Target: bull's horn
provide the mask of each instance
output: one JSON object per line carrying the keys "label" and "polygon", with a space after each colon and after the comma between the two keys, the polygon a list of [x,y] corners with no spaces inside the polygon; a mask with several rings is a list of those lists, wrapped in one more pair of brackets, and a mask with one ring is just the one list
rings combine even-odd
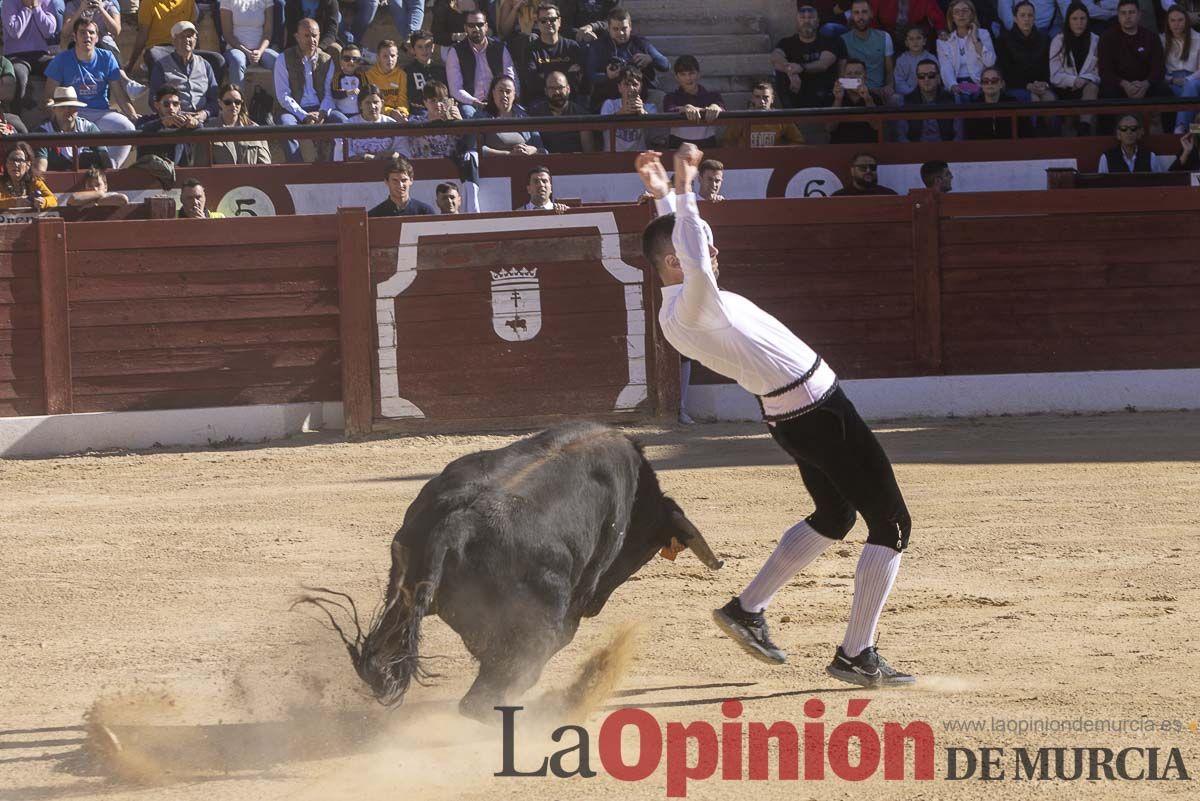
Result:
{"label": "bull's horn", "polygon": [[715,555],[701,533],[680,510],[673,512],[674,522],[684,535],[687,545],[706,566],[713,570],[720,569],[725,563]]}

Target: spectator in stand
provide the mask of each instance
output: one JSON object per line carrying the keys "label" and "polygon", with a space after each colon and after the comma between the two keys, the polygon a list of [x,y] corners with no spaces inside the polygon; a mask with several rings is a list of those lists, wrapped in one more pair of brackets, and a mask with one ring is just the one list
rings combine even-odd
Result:
{"label": "spectator in stand", "polygon": [[189,178],[184,180],[180,186],[180,207],[177,217],[181,219],[225,219],[224,213],[208,210],[205,188],[197,178]]}
{"label": "spectator in stand", "polygon": [[84,189],[73,193],[69,196],[66,205],[73,208],[120,207],[128,205],[129,201],[125,194],[109,191],[107,179],[104,170],[97,167],[91,167],[85,174],[83,181]]}
{"label": "spectator in stand", "polygon": [[466,38],[445,51],[443,55],[451,94],[461,107],[462,116],[468,118],[485,109],[488,103],[488,92],[495,76],[503,74],[517,81],[512,59],[508,50],[500,40],[488,35],[488,21],[483,11],[467,11],[464,22]]}
{"label": "spectator in stand", "polygon": [[[464,28],[465,16],[465,11],[460,10],[458,0],[435,0],[431,14],[431,24],[429,32],[436,44],[443,47],[450,47],[465,38]],[[415,105],[420,95],[416,95],[413,100]]]}
{"label": "spectator in stand", "polygon": [[[376,46],[376,63],[365,72],[365,80],[379,89],[384,101],[384,114],[398,121],[404,121],[408,115],[408,99],[407,74],[398,66],[399,48],[393,39],[383,39]],[[415,92],[413,98],[420,97]]]}
{"label": "spectator in stand", "polygon": [[672,128],[669,137],[668,148],[675,149],[685,142],[690,142],[704,149],[716,146],[716,129],[711,125],[725,109],[721,93],[705,89],[699,82],[700,66],[697,59],[690,55],[682,55],[676,61],[673,69],[679,88],[663,97],[663,112],[668,113],[681,113],[689,122],[696,123],[703,121],[707,125]]}
{"label": "spectator in stand", "polygon": [[833,192],[832,196],[846,196],[897,195],[895,191],[878,183],[878,160],[870,153],[859,153],[853,157],[850,172],[850,181],[840,189]]}
{"label": "spectator in stand", "polygon": [[1195,146],[1196,135],[1189,131],[1182,136],[1180,140],[1182,150],[1170,167],[1170,171],[1187,171],[1191,172],[1200,171],[1200,156]]}
{"label": "spectator in stand", "polygon": [[[833,89],[833,108],[847,108],[876,107],[883,99],[868,88],[866,78],[866,65],[859,59],[847,59],[842,66],[841,74]],[[829,124],[830,144],[872,143],[877,141],[881,123],[857,120]]]}
{"label": "spectator in stand", "polygon": [[[426,134],[418,136],[409,136],[398,140],[400,153],[408,158],[434,158],[443,157],[452,159],[459,173],[466,212],[480,211],[478,202],[479,160],[475,137],[471,135],[437,134]],[[412,106],[409,121],[431,123],[461,121],[462,117],[453,98],[449,94],[448,87],[442,82],[434,80],[424,85],[422,107]]]}
{"label": "spectator in stand", "polygon": [[574,39],[586,48],[592,43],[596,42],[607,28],[609,15],[621,6],[622,0],[557,0],[564,16],[563,35]]}
{"label": "spectator in stand", "polygon": [[[49,107],[50,117],[37,130],[49,133],[99,133],[99,127],[78,114],[87,105],[78,99],[75,89],[70,86],[61,86],[54,90]],[[76,169],[74,162],[75,147],[70,145],[52,146],[47,145],[37,149],[33,169],[39,177],[48,171],[67,171]],[[84,169],[91,167],[112,168],[112,162],[107,145],[79,147],[79,168]]]}
{"label": "spectator in stand", "polygon": [[984,68],[996,65],[996,55],[989,32],[980,26],[975,5],[971,0],[952,0],[948,8],[948,36],[937,43],[938,57],[943,83],[955,98],[956,102],[968,102],[980,94],[979,82]]}
{"label": "spectator in stand", "polygon": [[226,45],[227,82],[238,85],[243,85],[248,66],[261,66],[269,70],[273,68],[278,52],[270,47],[273,31],[274,6],[272,0],[221,0],[219,12]]}
{"label": "spectator in stand", "polygon": [[[280,125],[303,125],[347,122],[346,118],[337,110],[323,110],[327,73],[334,68],[331,55],[319,49],[320,29],[313,19],[303,19],[297,26],[296,45],[285,50],[276,61],[273,75],[276,100],[275,116]],[[302,159],[298,140],[285,140],[284,147],[288,162],[298,162]]]}
{"label": "spectator in stand", "polygon": [[432,215],[438,213],[427,204],[410,196],[411,188],[415,178],[415,173],[412,163],[403,156],[396,156],[388,160],[385,175],[388,192],[388,197],[368,212],[368,217],[392,217],[399,216]]}
{"label": "spectator in stand", "polygon": [[3,114],[3,121],[12,128],[14,132],[27,133],[27,128],[16,112],[20,110],[16,101],[18,97],[18,85],[16,72],[11,61],[0,54],[0,110]]}
{"label": "spectator in stand", "polygon": [[[97,47],[99,32],[96,23],[89,19],[78,19],[74,24],[75,49],[61,51],[46,68],[45,90],[49,106],[53,106],[56,89],[62,86],[72,86],[85,106],[77,113],[104,132],[125,133],[133,131],[137,113],[126,91],[127,81],[115,57],[110,51]],[[122,165],[132,148],[127,145],[109,147],[114,166]],[[110,110],[110,93],[112,102],[122,111]]]}
{"label": "spectator in stand", "polygon": [[1117,145],[1100,156],[1098,167],[1098,173],[1165,172],[1164,167],[1151,151],[1140,144],[1144,131],[1138,118],[1132,115],[1125,115],[1120,118],[1117,127]]}
{"label": "spectator in stand", "polygon": [[441,214],[459,214],[461,206],[461,197],[457,185],[451,182],[444,182],[437,185],[436,190],[436,204]]}
{"label": "spectator in stand", "polygon": [[1050,75],[1049,60],[1050,40],[1041,27],[1036,24],[1034,4],[1028,0],[1020,0],[1012,10],[1013,26],[1002,34],[997,47],[997,58],[1000,71],[1010,85],[1009,92],[1013,98],[1021,102],[1049,102],[1057,98],[1050,86]]}
{"label": "spectator in stand", "polygon": [[[482,136],[480,151],[481,155],[485,156],[546,154],[539,132],[526,130],[522,131],[488,132]],[[476,115],[482,118],[501,119],[513,119],[524,118],[528,116],[524,108],[516,103],[517,92],[516,83],[512,77],[501,74],[494,78],[488,93],[488,103],[483,113]]]}
{"label": "spectator in stand", "polygon": [[[1166,13],[1166,30],[1162,35],[1164,49],[1167,86],[1175,96],[1195,98],[1200,95],[1200,34],[1190,28],[1188,11],[1176,4]],[[1197,114],[1193,111],[1176,113],[1174,133],[1180,135],[1188,132],[1188,127]]]}
{"label": "spectator in stand", "polygon": [[1,0],[0,5],[0,14],[3,18],[3,39],[4,51],[13,66],[16,82],[15,110],[19,113],[27,104],[30,75],[43,75],[53,57],[48,50],[48,42],[54,41],[59,31],[59,23],[55,13],[54,0]]}
{"label": "spectator in stand", "polygon": [[[965,136],[967,140],[983,140],[1010,139],[1012,135],[1012,117],[1002,114],[994,117],[972,117],[963,121]],[[1012,99],[1005,93],[1005,82],[1000,71],[993,66],[985,69],[981,79],[982,93],[972,106],[977,106],[981,104],[998,105],[1010,103]]]}
{"label": "spectator in stand", "polygon": [[[787,144],[799,145],[805,143],[805,139],[795,124],[786,122],[773,123],[734,124],[727,126],[721,138],[722,146],[735,146],[744,147],[748,145],[753,148],[769,147]],[[775,106],[775,92],[773,84],[761,80],[752,87],[751,97],[748,103],[748,109],[754,111],[763,111],[772,110]]]}
{"label": "spectator in stand", "polygon": [[528,202],[514,210],[521,211],[542,210],[562,213],[568,210],[567,205],[554,201],[553,196],[552,176],[549,168],[542,166],[536,166],[528,173],[527,182]]}
{"label": "spectator in stand", "polygon": [[[963,139],[962,119],[927,119],[902,121],[897,125],[897,141],[902,142],[928,142],[959,141]],[[918,89],[904,98],[904,106],[939,105],[955,103],[953,96],[942,88],[940,80],[940,71],[936,62],[931,59],[925,59],[917,65],[917,74]]]}
{"label": "spectator in stand", "polygon": [[699,166],[697,176],[699,187],[696,199],[711,202],[720,202],[726,200],[720,193],[724,175],[724,164],[716,159],[705,159]]}
{"label": "spectator in stand", "polygon": [[1059,0],[1060,12],[1064,18],[1069,17],[1066,9],[1072,4],[1078,2],[1084,5],[1088,12],[1089,18],[1089,31],[1099,36],[1103,34],[1108,28],[1114,25],[1118,10],[1118,0]]}
{"label": "spectator in stand", "polygon": [[[776,93],[783,108],[809,108],[830,106],[838,61],[844,51],[841,40],[818,35],[818,11],[805,0],[798,0],[796,23],[798,32],[779,41],[770,55],[770,60],[775,72]],[[806,130],[805,135],[811,142],[811,138]]]}
{"label": "spectator in stand", "polygon": [[359,104],[359,97],[365,81],[360,72],[362,61],[361,47],[353,43],[345,43],[336,59],[337,64],[330,67],[325,74],[324,96],[320,108],[327,115],[339,112],[346,121],[357,122],[360,113]]}
{"label": "spectator in stand", "polygon": [[29,144],[19,140],[12,145],[5,158],[3,171],[0,175],[0,210],[8,210],[30,208],[36,212],[57,207],[57,198],[41,178],[33,174],[34,153]]}
{"label": "spectator in stand", "polygon": [[876,23],[879,28],[899,38],[900,34],[915,27],[923,31],[927,38],[947,29],[945,14],[936,0],[873,0],[872,5]]}
{"label": "spectator in stand", "polygon": [[[212,164],[271,164],[270,147],[265,140],[251,140],[231,142],[215,142],[211,144]],[[252,127],[256,124],[249,118],[243,92],[239,86],[226,84],[219,88],[219,114],[205,122],[205,128],[227,128]],[[206,148],[200,146],[195,155],[204,155],[203,160],[207,162]]]}
{"label": "spectator in stand", "polygon": [[[538,14],[542,0],[499,0],[494,6],[494,16],[498,38],[505,43],[513,57],[514,63],[524,70],[530,56],[531,39],[538,38]],[[521,75],[522,85],[527,76],[523,71]]]}
{"label": "spectator in stand", "polygon": [[[446,85],[448,80],[445,65],[433,62],[434,42],[432,35],[426,31],[415,31],[409,39],[409,48],[414,58],[404,67],[405,79],[405,105],[419,109],[423,106],[425,86],[433,80]],[[408,113],[412,113],[411,107]]]}
{"label": "spectator in stand", "polygon": [[952,189],[953,175],[947,162],[940,160],[932,160],[922,164],[920,168],[920,176],[924,187],[932,189],[938,193],[949,193]]}
{"label": "spectator in stand", "polygon": [[[183,111],[180,90],[173,85],[168,84],[158,88],[151,106],[154,112],[138,120],[137,129],[144,133],[157,133],[168,131],[186,130],[192,128],[190,115]],[[138,161],[152,156],[159,158],[176,166],[186,166],[191,164],[191,145],[186,143],[138,144]]]}
{"label": "spectator in stand", "polygon": [[1140,7],[1137,0],[1120,0],[1118,8],[1118,24],[1110,27],[1100,38],[1099,51],[1100,97],[1105,98],[1120,98],[1173,97],[1165,81],[1165,61],[1162,43],[1158,36],[1139,24]]}
{"label": "spectator in stand", "polygon": [[1161,0],[1161,6],[1164,12],[1170,11],[1170,9],[1176,6],[1180,7],[1187,17],[1188,22],[1188,26],[1200,32],[1200,0]]}
{"label": "spectator in stand", "polygon": [[117,39],[122,31],[121,11],[118,3],[113,0],[67,0],[64,7],[64,19],[61,35],[61,44],[64,49],[73,48],[74,36],[74,23],[81,18],[96,22],[100,35],[98,46],[108,50],[120,57]]}
{"label": "spectator in stand", "polygon": [[[1006,0],[1000,0],[997,5],[998,16],[1002,28],[1001,39],[1005,32],[1011,32],[1017,25],[1017,6],[1028,4],[1034,19],[1032,24],[1048,42],[1052,33],[1056,32],[1059,26],[1057,22],[1059,13],[1058,0],[1021,0],[1015,3],[1011,3]],[[1011,82],[1015,80],[1005,72]]]}
{"label": "spectator in stand", "polygon": [[[184,23],[195,33],[196,29],[193,21],[197,18],[196,0],[142,0],[138,10],[138,31],[134,46],[125,68],[128,75],[134,75],[143,68],[153,77],[154,64],[178,48],[177,31],[182,30],[179,26]],[[225,59],[221,54],[211,51],[195,50],[196,41],[192,40],[191,49],[207,61],[216,75],[224,71]]]}
{"label": "spectator in stand", "polygon": [[296,47],[299,43],[298,32],[300,24],[305,20],[311,19],[316,22],[320,35],[318,47],[331,55],[335,55],[338,49],[337,36],[341,23],[341,14],[338,0],[285,0],[285,15],[286,38],[284,42],[285,48]]}
{"label": "spectator in stand", "polygon": [[877,94],[884,103],[890,103],[895,92],[893,72],[894,68],[894,49],[892,36],[872,26],[872,11],[870,0],[851,0],[851,29],[841,37],[847,58],[862,61],[866,68],[866,82],[869,89]]}
{"label": "spectator in stand", "polygon": [[927,35],[924,29],[918,26],[912,26],[907,29],[904,36],[906,50],[896,59],[894,69],[894,79],[896,95],[896,102],[903,102],[904,98],[908,95],[917,90],[918,86],[916,74],[917,66],[922,60],[933,60],[936,64],[936,56],[927,49]]}
{"label": "spectator in stand", "polygon": [[149,88],[153,97],[163,85],[171,84],[180,90],[183,111],[192,116],[191,127],[201,127],[208,118],[216,115],[219,84],[213,67],[195,48],[197,41],[197,29],[190,21],[176,23],[172,32],[174,49],[160,54],[151,66]]}
{"label": "spectator in stand", "polygon": [[[552,71],[545,77],[544,97],[536,102],[529,110],[530,115],[536,117],[565,116],[583,116],[589,114],[588,109],[571,100],[571,86],[567,77],[562,71]],[[563,129],[548,129],[541,132],[542,144],[549,153],[565,153],[592,152],[596,150],[595,132]]]}
{"label": "spectator in stand", "polygon": [[[400,136],[381,128],[378,134],[363,136],[358,135],[335,140],[333,161],[363,161],[389,157],[401,154]],[[384,104],[381,90],[372,84],[365,83],[357,96],[359,111],[354,121],[367,125],[395,125],[395,120],[383,114]]]}
{"label": "spectator in stand", "polygon": [[670,62],[654,46],[642,37],[633,34],[632,20],[629,12],[623,9],[616,9],[609,14],[607,29],[588,49],[588,73],[592,88],[592,109],[601,108],[606,102],[620,97],[619,82],[623,65],[633,65],[640,70],[642,78],[641,84],[643,97],[648,90],[656,88],[656,72],[670,70]]}
{"label": "spectator in stand", "polygon": [[[621,95],[620,99],[607,99],[599,112],[603,116],[621,114],[644,115],[658,113],[656,105],[642,101],[642,79],[640,69],[632,64],[625,64],[621,68],[617,86]],[[604,149],[609,150],[609,133],[616,133],[615,150],[619,152],[634,151],[642,151],[648,149],[647,128],[627,128],[604,132]]]}
{"label": "spectator in stand", "polygon": [[557,3],[543,2],[537,10],[537,35],[530,44],[522,83],[523,101],[527,108],[543,98],[546,78],[553,71],[567,76],[573,92],[579,92],[583,83],[585,49],[574,39],[565,38],[560,35],[562,16]]}
{"label": "spectator in stand", "polygon": [[[1084,3],[1072,1],[1066,11],[1066,23],[1062,33],[1056,35],[1051,45],[1049,60],[1051,81],[1060,100],[1095,100],[1099,95],[1100,78],[1098,64],[1099,36],[1089,30],[1089,13]],[[1095,115],[1083,115],[1076,124],[1076,134],[1082,136],[1090,135],[1095,123]]]}

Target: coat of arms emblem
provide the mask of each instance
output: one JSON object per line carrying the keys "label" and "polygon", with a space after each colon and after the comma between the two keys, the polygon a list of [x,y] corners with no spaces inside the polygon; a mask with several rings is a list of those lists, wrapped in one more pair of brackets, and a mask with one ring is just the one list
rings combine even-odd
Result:
{"label": "coat of arms emblem", "polygon": [[512,268],[495,272],[490,270],[494,330],[499,337],[508,341],[526,341],[535,337],[541,329],[540,291],[537,268]]}

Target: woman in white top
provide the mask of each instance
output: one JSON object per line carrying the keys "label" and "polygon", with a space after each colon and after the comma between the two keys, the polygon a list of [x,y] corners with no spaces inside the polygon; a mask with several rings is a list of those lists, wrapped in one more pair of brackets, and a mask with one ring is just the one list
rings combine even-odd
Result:
{"label": "woman in white top", "polygon": [[259,65],[271,70],[279,53],[269,47],[272,34],[273,0],[220,0],[220,10],[222,29],[226,43],[225,55],[228,67],[227,82],[239,86],[243,85],[248,65]]}
{"label": "woman in white top", "polygon": [[944,85],[953,93],[957,102],[968,102],[980,94],[980,80],[984,69],[996,65],[996,54],[989,31],[979,28],[975,6],[971,0],[952,0],[947,11],[947,27],[948,35],[937,42],[938,59]]}
{"label": "woman in white top", "polygon": [[[377,133],[367,134],[366,136],[335,140],[333,161],[360,161],[389,157],[400,152],[401,146],[394,132],[381,128]],[[362,124],[385,125],[396,125],[395,120],[383,114],[384,103],[381,89],[370,83],[365,83],[357,96],[359,115],[355,121]]]}
{"label": "woman in white top", "polygon": [[[1200,97],[1200,34],[1190,28],[1188,12],[1182,7],[1174,4],[1166,14],[1166,30],[1162,35],[1165,56],[1167,84],[1176,97]],[[1175,115],[1175,135],[1185,134],[1196,115],[1196,111],[1180,112]]]}
{"label": "woman in white top", "polygon": [[[1098,53],[1099,37],[1089,31],[1090,15],[1085,5],[1075,0],[1068,6],[1066,14],[1067,22],[1062,33],[1056,35],[1052,41],[1049,52],[1051,82],[1061,100],[1094,100],[1098,98],[1100,79],[1098,69]],[[1089,135],[1095,123],[1095,115],[1084,115],[1079,118],[1078,135]]]}

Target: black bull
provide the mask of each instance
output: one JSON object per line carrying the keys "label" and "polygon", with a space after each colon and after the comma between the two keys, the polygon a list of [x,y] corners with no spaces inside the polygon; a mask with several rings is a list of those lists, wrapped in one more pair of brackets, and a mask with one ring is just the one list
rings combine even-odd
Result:
{"label": "black bull", "polygon": [[[357,672],[383,704],[400,705],[412,680],[426,677],[418,653],[422,617],[437,613],[462,639],[479,664],[479,675],[459,706],[463,713],[477,718],[534,685],[548,659],[572,641],[582,618],[598,615],[614,590],[661,551],[669,557],[688,547],[712,570],[723,565],[675,502],[663,494],[654,471],[637,444],[616,430],[594,423],[568,423],[496,450],[474,453],[455,460],[424,486],[409,508],[391,546],[392,563],[384,605],[365,637],[358,631],[353,640],[341,633]],[[304,600],[326,609],[330,599],[308,595]]]}

